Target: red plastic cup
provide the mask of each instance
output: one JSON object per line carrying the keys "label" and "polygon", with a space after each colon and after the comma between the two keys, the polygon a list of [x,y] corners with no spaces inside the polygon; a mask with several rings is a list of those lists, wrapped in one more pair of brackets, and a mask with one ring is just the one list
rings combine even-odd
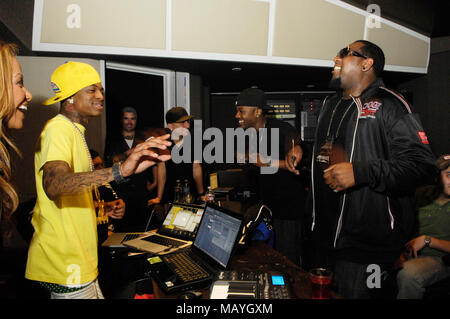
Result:
{"label": "red plastic cup", "polygon": [[314,268],[310,270],[310,274],[312,289],[312,299],[330,299],[331,291],[332,272],[330,270],[323,268]]}

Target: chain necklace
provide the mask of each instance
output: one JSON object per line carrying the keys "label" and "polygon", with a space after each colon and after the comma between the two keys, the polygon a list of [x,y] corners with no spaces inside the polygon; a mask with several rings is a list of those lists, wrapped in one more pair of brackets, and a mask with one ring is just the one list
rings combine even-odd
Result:
{"label": "chain necklace", "polygon": [[332,164],[333,151],[334,145],[334,141],[339,137],[339,131],[344,119],[352,105],[353,105],[354,101],[349,105],[342,116],[340,121],[337,127],[335,134],[330,134],[331,128],[336,111],[338,107],[341,104],[342,100],[341,98],[334,108],[331,116],[328,128],[327,133],[325,144],[322,145],[319,151],[319,153],[316,157],[316,161],[320,163],[318,164],[324,169],[328,168],[330,164]]}
{"label": "chain necklace", "polygon": [[109,189],[110,189],[110,190],[112,193],[115,199],[116,200],[120,199],[119,198],[118,194],[115,191],[110,184],[110,183],[107,182],[107,183],[102,186],[104,186]]}
{"label": "chain necklace", "polygon": [[332,125],[335,114],[338,107],[341,104],[342,100],[341,98],[334,108],[331,116],[327,132],[327,141],[331,141],[332,142],[337,139],[339,135],[339,131],[345,117],[352,105],[353,105],[354,101],[349,105],[342,116],[335,133],[331,138],[330,134],[331,126]]}
{"label": "chain necklace", "polygon": [[259,147],[259,146],[262,142],[264,133],[266,132],[266,123],[264,123],[263,127],[259,129],[258,128],[257,134],[259,134],[259,140],[258,149]]}
{"label": "chain necklace", "polygon": [[73,127],[77,130],[81,137],[83,141],[85,149],[87,153],[89,161],[90,170],[92,173],[93,169],[93,162],[90,153],[88,145],[84,135],[82,132],[72,120],[66,116],[62,114],[59,114],[60,116],[64,118],[71,123]]}

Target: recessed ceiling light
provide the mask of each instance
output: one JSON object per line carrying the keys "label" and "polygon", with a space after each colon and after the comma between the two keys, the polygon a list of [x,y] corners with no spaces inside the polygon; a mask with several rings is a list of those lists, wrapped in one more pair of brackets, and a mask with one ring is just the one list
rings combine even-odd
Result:
{"label": "recessed ceiling light", "polygon": [[238,67],[234,67],[233,66],[232,71],[238,72],[242,70],[242,68]]}
{"label": "recessed ceiling light", "polygon": [[309,84],[305,86],[308,88],[313,88],[316,86],[313,84]]}

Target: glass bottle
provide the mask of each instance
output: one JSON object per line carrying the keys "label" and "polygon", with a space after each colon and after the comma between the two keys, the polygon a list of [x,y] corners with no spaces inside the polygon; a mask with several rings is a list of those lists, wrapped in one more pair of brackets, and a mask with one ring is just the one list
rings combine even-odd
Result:
{"label": "glass bottle", "polygon": [[211,188],[211,186],[208,186],[208,189],[206,195],[205,194],[206,200],[205,198],[206,203],[214,203],[215,199],[215,195]]}
{"label": "glass bottle", "polygon": [[182,202],[188,203],[188,204],[192,202],[192,195],[190,191],[189,181],[187,180],[188,179],[184,180],[184,201]]}
{"label": "glass bottle", "polygon": [[174,202],[181,202],[182,200],[182,191],[181,182],[180,180],[176,180],[176,183],[174,189]]}

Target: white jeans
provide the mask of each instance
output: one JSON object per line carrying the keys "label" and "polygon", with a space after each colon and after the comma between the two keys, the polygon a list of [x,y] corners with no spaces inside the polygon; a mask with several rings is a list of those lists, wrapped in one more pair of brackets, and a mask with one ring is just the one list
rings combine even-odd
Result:
{"label": "white jeans", "polygon": [[104,299],[104,297],[102,293],[98,283],[98,279],[96,279],[81,289],[74,292],[66,293],[57,293],[51,292],[51,299]]}
{"label": "white jeans", "polygon": [[442,259],[437,257],[419,257],[411,259],[404,263],[403,267],[399,272],[397,276],[398,293],[397,298],[400,299],[422,299],[426,287],[449,276],[450,276],[450,267],[443,264]]}

